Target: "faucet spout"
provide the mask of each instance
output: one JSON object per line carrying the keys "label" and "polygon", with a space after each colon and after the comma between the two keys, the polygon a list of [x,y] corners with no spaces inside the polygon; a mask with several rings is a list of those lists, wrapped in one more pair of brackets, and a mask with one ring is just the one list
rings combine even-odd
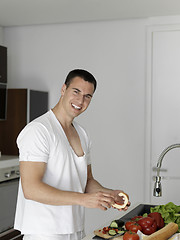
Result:
{"label": "faucet spout", "polygon": [[180,144],[173,144],[169,146],[165,149],[163,151],[159,157],[157,165],[157,174],[155,183],[154,187],[153,196],[159,197],[162,196],[161,178],[159,175],[160,173],[160,167],[161,169],[162,161],[163,159],[166,154],[166,153],[175,148],[180,148]]}

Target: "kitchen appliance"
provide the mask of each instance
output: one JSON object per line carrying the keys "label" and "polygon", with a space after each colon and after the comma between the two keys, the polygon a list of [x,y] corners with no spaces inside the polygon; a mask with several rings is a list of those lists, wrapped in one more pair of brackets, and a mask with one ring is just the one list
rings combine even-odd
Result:
{"label": "kitchen appliance", "polygon": [[15,214],[17,197],[19,181],[19,161],[17,156],[8,156],[2,155],[0,158],[0,234],[3,232],[13,228],[14,224],[14,218]]}

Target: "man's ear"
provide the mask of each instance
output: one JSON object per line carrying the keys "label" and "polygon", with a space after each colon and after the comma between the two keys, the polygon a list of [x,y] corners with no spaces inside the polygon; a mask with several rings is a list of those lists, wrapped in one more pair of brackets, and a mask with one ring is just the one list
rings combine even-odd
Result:
{"label": "man's ear", "polygon": [[61,89],[61,95],[64,95],[65,92],[67,87],[66,84],[63,84],[62,88]]}

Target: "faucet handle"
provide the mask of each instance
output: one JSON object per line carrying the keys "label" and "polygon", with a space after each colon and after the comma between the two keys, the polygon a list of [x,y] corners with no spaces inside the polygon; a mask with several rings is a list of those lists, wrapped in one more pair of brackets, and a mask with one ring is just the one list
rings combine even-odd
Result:
{"label": "faucet handle", "polygon": [[161,177],[160,176],[156,176],[156,181],[154,185],[153,196],[159,197],[162,196],[162,192],[161,181]]}

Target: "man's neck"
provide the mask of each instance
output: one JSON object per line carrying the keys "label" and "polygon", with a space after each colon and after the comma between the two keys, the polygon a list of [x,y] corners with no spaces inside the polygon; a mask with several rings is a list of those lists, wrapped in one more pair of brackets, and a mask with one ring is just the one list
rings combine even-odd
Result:
{"label": "man's neck", "polygon": [[52,110],[55,115],[57,119],[63,127],[64,128],[68,129],[68,128],[72,127],[72,125],[73,119],[68,118],[63,109],[59,101],[57,104]]}

